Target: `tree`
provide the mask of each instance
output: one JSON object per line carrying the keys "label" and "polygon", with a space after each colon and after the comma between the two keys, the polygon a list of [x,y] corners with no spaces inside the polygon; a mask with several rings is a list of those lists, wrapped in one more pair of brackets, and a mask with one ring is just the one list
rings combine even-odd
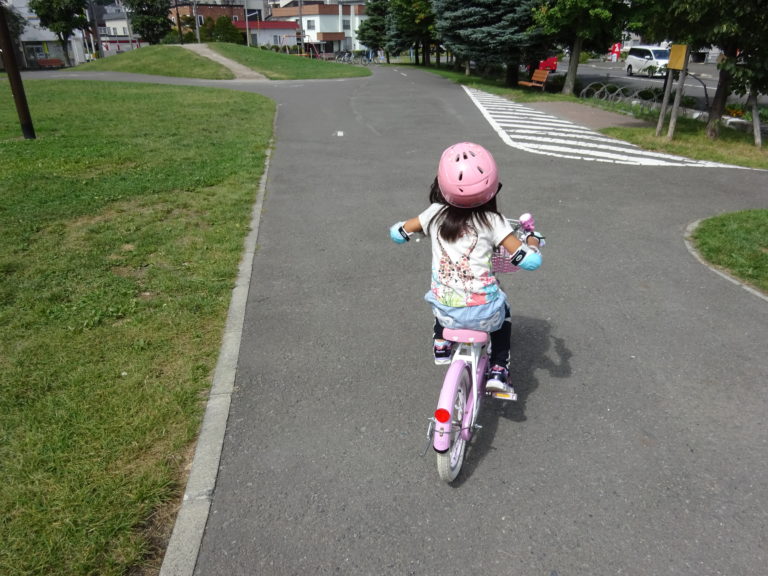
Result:
{"label": "tree", "polygon": [[710,108],[707,126],[707,134],[710,139],[716,139],[719,135],[720,119],[724,112],[728,97],[733,89],[744,94],[752,88],[756,90],[766,90],[766,66],[768,62],[768,42],[765,37],[766,13],[768,6],[767,0],[746,0],[736,3],[725,0],[679,0],[673,4],[673,14],[681,27],[677,30],[686,30],[693,45],[711,45],[720,47],[723,52],[723,57],[718,66],[720,70],[717,89]]}
{"label": "tree", "polygon": [[124,4],[130,9],[130,16],[131,24],[135,33],[142,39],[150,44],[158,44],[166,35],[171,29],[171,22],[168,16],[171,7],[170,0],[124,0]]}
{"label": "tree", "polygon": [[506,85],[516,85],[520,63],[540,54],[544,40],[541,29],[534,24],[534,9],[540,4],[540,0],[474,0],[460,4],[447,0],[435,0],[436,28],[442,40],[455,54],[466,62],[471,59],[486,65],[493,64],[506,66]]}
{"label": "tree", "polygon": [[365,46],[374,51],[384,48],[387,41],[387,24],[386,20],[388,11],[388,0],[369,0],[366,5],[366,13],[368,18],[362,22],[357,31],[358,40]]}
{"label": "tree", "polygon": [[718,46],[722,51],[722,57],[718,64],[719,71],[718,84],[715,95],[710,105],[707,134],[710,139],[716,139],[719,135],[720,120],[732,90],[742,94],[768,90],[768,38],[765,33],[767,23],[768,0],[743,0],[737,3],[726,0],[676,0],[665,5],[655,0],[634,0],[632,27],[654,39],[667,39],[690,45],[693,50],[705,47]]}
{"label": "tree", "polygon": [[[414,46],[416,50],[416,63],[429,64],[430,45],[433,39],[434,25],[434,16],[430,0],[389,0],[389,13],[390,19],[388,26],[389,46],[395,46],[400,50]],[[419,61],[419,47],[423,49],[423,62]]]}
{"label": "tree", "polygon": [[760,130],[760,121],[757,100],[759,93],[768,93],[768,36],[765,32],[768,27],[768,11],[763,2],[753,0],[745,2],[744,6],[751,6],[751,17],[743,20],[740,26],[741,49],[736,58],[726,59],[721,62],[721,69],[727,71],[731,77],[733,91],[741,96],[749,95],[749,101],[752,105],[753,127],[755,143],[758,147],[762,146],[762,138]]}
{"label": "tree", "polygon": [[216,19],[213,30],[212,40],[216,42],[223,42],[239,44],[244,44],[245,42],[243,34],[238,30],[227,16],[221,16]]}
{"label": "tree", "polygon": [[37,14],[43,27],[47,28],[56,34],[62,46],[67,65],[71,66],[71,61],[69,53],[69,39],[75,30],[87,29],[88,23],[85,13],[86,0],[29,0],[29,8]]}
{"label": "tree", "polygon": [[441,41],[455,56],[457,63],[464,63],[466,76],[470,74],[470,60],[483,62],[487,51],[484,46],[473,40],[472,33],[475,29],[489,25],[491,22],[486,11],[473,3],[467,2],[458,4],[449,0],[435,0],[434,5],[436,19],[435,26]]}
{"label": "tree", "polygon": [[570,50],[569,66],[562,92],[564,94],[573,94],[581,50],[595,48],[601,51],[606,51],[608,46],[621,37],[630,6],[625,0],[546,0],[536,11],[535,20],[549,35],[569,46]]}
{"label": "tree", "polygon": [[11,40],[16,43],[26,27],[27,21],[14,7],[4,5],[0,0],[0,9],[4,10]]}

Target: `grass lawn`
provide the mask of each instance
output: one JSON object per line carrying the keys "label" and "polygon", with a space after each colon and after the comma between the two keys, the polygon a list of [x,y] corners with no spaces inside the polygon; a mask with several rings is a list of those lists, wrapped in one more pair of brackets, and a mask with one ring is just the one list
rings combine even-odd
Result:
{"label": "grass lawn", "polygon": [[191,78],[222,80],[234,79],[235,75],[231,70],[207,58],[201,56],[180,46],[150,46],[139,49],[114,55],[77,66],[70,70],[83,71],[108,71]]}
{"label": "grass lawn", "polygon": [[310,79],[322,79],[369,76],[371,72],[367,67],[319,60],[296,55],[285,54],[263,49],[227,43],[211,43],[207,45],[222,55],[254,70],[273,80]]}
{"label": "grass lawn", "polygon": [[701,255],[709,262],[768,294],[768,209],[746,211],[726,214],[703,221],[695,231],[692,237]]}
{"label": "grass lawn", "polygon": [[[227,68],[180,46],[150,46],[80,65],[72,69],[79,71],[113,71],[177,77],[208,79],[234,79],[235,75]],[[369,76],[372,72],[366,67],[325,61],[275,52],[257,48],[225,43],[209,43],[209,47],[224,56],[248,67],[272,80],[321,79]]]}
{"label": "grass lawn", "polygon": [[[185,459],[198,431],[255,196],[272,134],[274,103],[258,95],[227,90],[71,80],[24,82],[38,139],[22,140],[14,106],[0,106],[0,421],[3,490],[0,494],[0,575],[120,575],[158,560],[154,531],[172,526],[174,504],[183,489]],[[8,79],[0,78],[0,97],[11,102]]]}

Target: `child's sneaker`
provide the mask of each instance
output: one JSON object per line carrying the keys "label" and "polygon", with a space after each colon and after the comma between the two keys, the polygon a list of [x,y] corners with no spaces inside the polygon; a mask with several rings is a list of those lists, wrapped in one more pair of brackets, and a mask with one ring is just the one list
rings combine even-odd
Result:
{"label": "child's sneaker", "polygon": [[451,363],[452,347],[452,343],[449,341],[435,339],[433,348],[434,354],[434,361],[436,365],[443,365]]}
{"label": "child's sneaker", "polygon": [[509,393],[513,392],[512,387],[508,385],[507,381],[508,379],[508,369],[499,365],[495,365],[491,368],[486,384],[486,390],[493,392],[498,392]]}

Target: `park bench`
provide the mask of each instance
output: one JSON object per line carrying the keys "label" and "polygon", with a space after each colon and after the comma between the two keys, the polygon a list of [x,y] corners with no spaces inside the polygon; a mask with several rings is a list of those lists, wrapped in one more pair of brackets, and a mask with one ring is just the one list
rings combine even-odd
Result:
{"label": "park bench", "polygon": [[65,66],[64,62],[60,59],[56,58],[44,58],[42,59],[38,59],[37,62],[38,67],[43,68],[62,68]]}
{"label": "park bench", "polygon": [[545,85],[546,81],[550,72],[550,70],[536,69],[533,74],[530,81],[519,81],[517,85],[529,87],[534,87],[541,88],[543,92]]}

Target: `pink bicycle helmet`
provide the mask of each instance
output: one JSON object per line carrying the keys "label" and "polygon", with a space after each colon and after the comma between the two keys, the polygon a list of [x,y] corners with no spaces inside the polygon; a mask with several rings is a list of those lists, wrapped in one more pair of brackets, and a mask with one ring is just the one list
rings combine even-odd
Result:
{"label": "pink bicycle helmet", "polygon": [[462,142],[449,147],[443,153],[440,160],[437,174],[439,188],[447,202],[454,206],[462,208],[473,208],[484,204],[494,197],[498,190],[499,179],[497,166],[493,157],[486,149],[476,143]]}

